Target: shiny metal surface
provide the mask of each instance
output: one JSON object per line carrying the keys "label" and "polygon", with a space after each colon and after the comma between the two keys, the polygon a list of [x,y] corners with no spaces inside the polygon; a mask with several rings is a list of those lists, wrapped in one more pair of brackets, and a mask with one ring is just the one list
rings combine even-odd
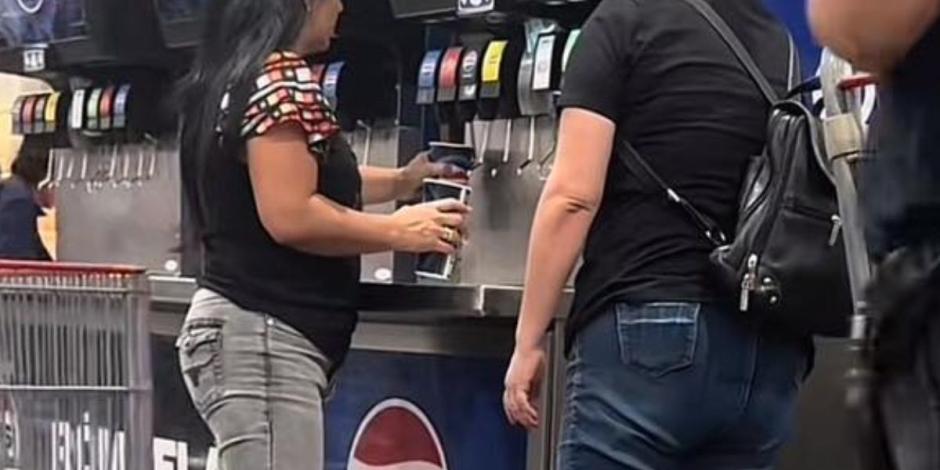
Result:
{"label": "shiny metal surface", "polygon": [[[471,179],[473,212],[470,224],[470,244],[462,250],[458,281],[464,284],[475,285],[488,284],[522,286],[531,226],[536,206],[541,193],[546,168],[534,163],[520,170],[529,152],[529,118],[515,120],[510,138],[509,162],[503,163],[505,135],[507,128],[502,120],[493,122],[488,139],[484,139],[485,123],[475,123],[472,139],[468,131],[467,144],[476,144],[483,166],[474,172]],[[554,145],[555,121],[548,117],[536,120],[535,155],[537,159],[550,154]],[[484,142],[488,143],[486,149],[481,148]]]}
{"label": "shiny metal surface", "polygon": [[[455,285],[451,286],[434,286],[428,285],[363,283],[361,287],[361,298],[360,311],[367,322],[371,318],[381,318],[386,322],[391,317],[402,323],[421,321],[430,318],[500,318],[511,319],[517,316],[522,297],[521,287],[484,285],[480,286]],[[195,280],[191,278],[162,276],[151,276],[152,307],[156,311],[167,313],[177,313],[184,311],[196,289]],[[555,315],[560,319],[567,315],[571,299],[570,292],[563,297],[563,305]]]}
{"label": "shiny metal surface", "polygon": [[[57,186],[58,258],[63,261],[102,263],[120,263],[140,265],[154,271],[175,273],[179,270],[181,249],[180,233],[181,215],[181,198],[178,155],[174,138],[168,137],[159,143],[153,160],[149,160],[149,146],[125,146],[120,148],[116,158],[120,165],[114,174],[122,176],[111,181],[105,175],[115,157],[109,147],[89,147],[87,151],[79,149],[59,149],[56,154],[63,163],[62,171],[67,173],[70,168],[72,175]],[[145,176],[139,180],[135,180],[140,152],[144,153],[142,171]],[[125,157],[130,159],[131,175],[126,179],[122,178]],[[151,162],[153,163],[153,176],[147,179]],[[82,178],[82,166],[87,170]]]}
{"label": "shiny metal surface", "polygon": [[[421,144],[420,131],[416,128],[399,126],[390,121],[373,124],[370,128],[363,127],[345,134],[361,164],[386,168],[397,168],[400,163],[406,163],[420,150]],[[362,256],[362,281],[389,283],[403,278],[394,274],[394,253],[379,253]],[[395,201],[383,204],[365,207],[366,212],[380,214],[391,214],[397,209]]]}

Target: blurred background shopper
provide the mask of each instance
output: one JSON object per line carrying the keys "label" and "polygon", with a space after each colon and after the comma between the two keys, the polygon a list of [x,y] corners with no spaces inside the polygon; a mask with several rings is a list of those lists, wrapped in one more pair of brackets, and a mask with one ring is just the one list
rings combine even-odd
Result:
{"label": "blurred background shopper", "polygon": [[204,37],[182,92],[184,120],[182,158],[185,189],[200,226],[204,264],[197,291],[177,344],[181,368],[194,404],[212,431],[220,452],[221,466],[227,470],[291,470],[323,468],[323,402],[331,377],[346,355],[355,325],[361,254],[391,250],[452,253],[460,243],[467,208],[453,200],[404,208],[390,216],[361,213],[361,205],[412,197],[426,177],[452,175],[450,167],[431,164],[421,156],[401,170],[360,168],[303,56],[328,50],[343,6],[341,0],[212,0],[207,7]]}
{"label": "blurred background shopper", "polygon": [[867,235],[878,267],[875,281],[869,290],[870,300],[879,316],[875,362],[880,410],[894,468],[905,470],[940,469],[940,190],[940,20],[940,0],[906,0],[887,2],[875,0],[809,0],[810,23],[820,41],[860,69],[876,74],[879,82],[879,109],[872,133],[875,155],[865,165],[860,186],[862,202],[868,222]]}
{"label": "blurred background shopper", "polygon": [[47,261],[51,258],[41,239],[37,222],[39,218],[45,216],[45,209],[50,208],[53,201],[51,193],[48,189],[38,187],[47,174],[49,148],[33,140],[26,140],[12,164],[10,177],[0,182],[0,258],[37,261]]}

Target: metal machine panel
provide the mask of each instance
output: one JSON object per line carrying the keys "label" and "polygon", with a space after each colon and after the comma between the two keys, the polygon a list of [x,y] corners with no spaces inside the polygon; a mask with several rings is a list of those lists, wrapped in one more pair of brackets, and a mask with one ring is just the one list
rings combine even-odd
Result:
{"label": "metal machine panel", "polygon": [[[506,126],[500,120],[492,125],[485,157],[480,150],[481,160],[487,164],[473,173],[471,184],[474,190],[471,199],[471,204],[474,210],[471,221],[470,243],[462,250],[458,281],[463,284],[480,285],[522,285],[529,237],[534,213],[543,185],[544,170],[537,164],[530,165],[523,170],[519,170],[529,152],[528,119],[517,119],[509,141],[511,151],[508,163],[502,163],[502,157]],[[538,156],[549,155],[554,145],[554,119],[547,117],[537,119],[534,155]],[[475,123],[475,142],[482,142],[485,124]]]}
{"label": "metal machine panel", "polygon": [[[141,265],[155,271],[176,273],[180,265],[180,241],[181,197],[178,155],[175,141],[162,141],[157,149],[153,175],[150,179],[128,185],[105,182],[97,188],[89,188],[88,183],[63,181],[57,189],[58,219],[58,253],[61,260],[89,262],[126,263]],[[108,165],[112,156],[105,147],[88,151],[88,168],[100,168]],[[77,179],[83,157],[82,150],[63,149],[58,151],[65,160],[75,160],[72,177]],[[132,159],[131,168],[140,156],[135,145],[123,147]],[[145,167],[149,167],[149,160],[145,160]]]}
{"label": "metal machine panel", "polygon": [[[420,133],[417,129],[399,126],[395,126],[390,122],[375,124],[371,130],[361,129],[346,134],[361,164],[387,168],[397,168],[400,160],[406,161],[416,154],[420,148]],[[379,253],[364,256],[362,260],[362,280],[373,282],[390,282],[399,278],[394,272],[394,253]],[[378,214],[390,214],[396,210],[396,202],[368,206],[365,211]]]}

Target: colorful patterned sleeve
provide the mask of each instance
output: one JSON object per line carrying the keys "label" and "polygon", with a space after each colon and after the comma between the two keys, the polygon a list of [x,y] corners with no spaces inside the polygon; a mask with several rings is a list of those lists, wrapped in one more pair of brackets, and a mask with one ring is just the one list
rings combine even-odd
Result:
{"label": "colorful patterned sleeve", "polygon": [[271,128],[286,123],[297,123],[305,132],[310,150],[318,156],[325,156],[329,139],[339,133],[340,129],[333,110],[323,95],[319,84],[315,82],[312,70],[308,63],[297,55],[279,52],[274,54],[266,61],[263,72],[256,81],[253,92],[248,101],[241,128],[242,135],[247,138],[263,135]]}

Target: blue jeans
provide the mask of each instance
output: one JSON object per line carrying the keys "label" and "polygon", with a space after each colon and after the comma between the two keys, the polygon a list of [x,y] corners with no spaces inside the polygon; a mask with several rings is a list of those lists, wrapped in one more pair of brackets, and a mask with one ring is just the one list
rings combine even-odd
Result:
{"label": "blue jeans", "polygon": [[791,434],[798,390],[808,370],[811,351],[806,342],[771,338],[743,321],[737,313],[717,306],[685,303],[652,303],[639,305],[620,304],[585,328],[572,346],[567,383],[565,424],[559,458],[560,470],[735,470],[772,468],[780,448]]}

